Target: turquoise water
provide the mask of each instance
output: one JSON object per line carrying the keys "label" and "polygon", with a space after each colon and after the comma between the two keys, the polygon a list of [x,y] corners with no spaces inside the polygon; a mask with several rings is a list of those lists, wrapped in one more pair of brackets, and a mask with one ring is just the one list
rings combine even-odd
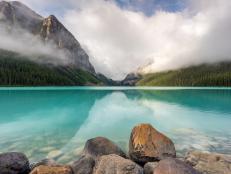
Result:
{"label": "turquoise water", "polygon": [[15,151],[23,152],[29,157],[31,161],[37,161],[48,157],[53,158],[59,162],[64,163],[77,159],[87,139],[98,136],[105,136],[117,143],[122,148],[127,152],[129,137],[132,127],[139,123],[150,123],[156,128],[171,138],[174,142],[179,156],[183,155],[187,151],[192,149],[231,154],[231,88],[121,88],[117,87],[111,88],[92,88],[88,87],[78,88],[53,88],[0,88],[0,152]]}

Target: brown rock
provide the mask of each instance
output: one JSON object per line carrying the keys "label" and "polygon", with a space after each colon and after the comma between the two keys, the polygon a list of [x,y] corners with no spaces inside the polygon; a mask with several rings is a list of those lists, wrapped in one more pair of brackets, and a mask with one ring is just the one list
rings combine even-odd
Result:
{"label": "brown rock", "polygon": [[231,155],[226,155],[214,153],[205,153],[197,151],[191,151],[193,152],[189,152],[186,156],[185,161],[199,171],[204,174],[231,174]]}
{"label": "brown rock", "polygon": [[142,124],[135,126],[132,131],[130,138],[129,147],[129,155],[132,160],[136,162],[141,164],[145,164],[147,162],[158,161],[167,157],[176,157],[176,153],[174,145],[172,141],[167,137],[155,129],[149,124]]}
{"label": "brown rock", "polygon": [[167,158],[165,159],[160,161],[154,170],[153,174],[199,174],[199,172],[194,169],[194,168],[180,160],[172,158]]}
{"label": "brown rock", "polygon": [[71,166],[74,173],[75,174],[92,174],[94,166],[95,166],[95,163],[94,159],[90,156],[84,156],[82,157],[78,160],[72,163]]}
{"label": "brown rock", "polygon": [[113,154],[114,155],[109,155],[101,156],[97,161],[93,174],[143,174],[143,169],[138,165],[132,161]]}
{"label": "brown rock", "polygon": [[154,174],[154,171],[158,164],[158,162],[149,162],[145,164],[144,167],[144,174]]}
{"label": "brown rock", "polygon": [[41,165],[50,166],[57,166],[58,164],[52,159],[43,159],[43,160],[36,162],[30,164],[30,169],[32,170],[37,167]]}
{"label": "brown rock", "polygon": [[34,169],[30,174],[73,174],[73,173],[70,167],[68,166],[47,166],[41,165],[35,168]]}
{"label": "brown rock", "polygon": [[103,155],[116,154],[123,157],[126,157],[125,153],[114,143],[108,139],[103,137],[97,137],[92,139],[91,139],[87,141],[84,148],[83,155],[87,156],[88,155],[92,157],[95,159]]}

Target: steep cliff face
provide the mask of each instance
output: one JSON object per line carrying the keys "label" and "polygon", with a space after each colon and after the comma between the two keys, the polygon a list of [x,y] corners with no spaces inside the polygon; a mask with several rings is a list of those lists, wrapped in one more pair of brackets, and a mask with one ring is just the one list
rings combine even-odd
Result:
{"label": "steep cliff face", "polygon": [[82,49],[79,43],[74,37],[58,20],[55,16],[52,15],[47,18],[44,19],[41,27],[40,34],[41,38],[46,42],[48,41],[52,41],[56,44],[59,49],[63,49],[71,60],[71,64],[77,66],[77,67],[91,72],[91,73],[95,73],[94,67],[93,67],[89,61],[89,58],[85,51]]}
{"label": "steep cliff face", "polygon": [[69,61],[70,59],[68,66],[85,70],[93,74],[95,74],[94,68],[90,62],[87,54],[82,48],[79,42],[75,38],[64,26],[56,17],[52,15],[46,18],[44,18],[23,4],[17,1],[5,2],[7,1],[0,1],[0,24],[2,24],[9,30],[16,29],[14,28],[19,28],[31,33],[36,36],[40,36],[41,40],[43,40],[45,44],[49,42],[54,43],[57,48],[63,50],[65,54]]}
{"label": "steep cliff face", "polygon": [[1,1],[0,4],[0,21],[5,23],[8,24],[13,24],[14,18],[13,13],[13,9],[11,5],[9,5],[11,4],[4,1]]}
{"label": "steep cliff face", "polygon": [[20,27],[34,34],[35,34],[38,32],[43,20],[43,17],[39,15],[32,10],[28,8],[28,7],[21,3],[16,1],[7,2],[5,1],[1,1],[0,4],[0,19],[1,23],[9,24],[8,25],[8,27]]}

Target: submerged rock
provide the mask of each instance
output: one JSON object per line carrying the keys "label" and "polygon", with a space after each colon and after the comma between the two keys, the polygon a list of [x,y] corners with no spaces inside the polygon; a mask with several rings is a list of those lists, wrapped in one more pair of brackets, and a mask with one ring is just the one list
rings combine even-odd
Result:
{"label": "submerged rock", "polygon": [[145,164],[144,167],[144,173],[147,174],[153,174],[154,173],[154,169],[157,167],[158,163],[159,162],[149,162]]}
{"label": "submerged rock", "polygon": [[123,158],[120,156],[112,154],[113,155],[108,155],[102,156],[98,159],[95,167],[94,170],[93,174],[143,174],[143,169],[138,165],[132,161],[128,159]]}
{"label": "submerged rock", "polygon": [[153,173],[151,174],[200,174],[199,172],[194,169],[194,168],[180,160],[172,158],[167,158],[165,159],[160,161],[156,167],[155,166]]}
{"label": "submerged rock", "polygon": [[73,173],[70,167],[68,166],[49,166],[41,165],[35,168],[34,169],[30,174],[73,174]]}
{"label": "submerged rock", "polygon": [[0,154],[0,173],[3,174],[25,174],[29,173],[30,169],[29,166],[29,162],[27,158],[24,154],[15,152],[9,152],[11,153],[6,153]]}
{"label": "submerged rock", "polygon": [[92,174],[94,166],[95,166],[95,163],[94,159],[90,156],[84,156],[82,157],[78,160],[72,163],[71,166],[74,173],[75,174]]}
{"label": "submerged rock", "polygon": [[214,153],[207,153],[196,151],[192,151],[187,154],[185,160],[187,163],[191,165],[196,169],[204,174],[231,174],[231,155],[226,155]]}
{"label": "submerged rock", "polygon": [[55,166],[58,164],[52,159],[44,159],[38,162],[35,162],[30,164],[30,169],[32,170],[37,167],[41,165],[50,166]]}
{"label": "submerged rock", "polygon": [[103,137],[97,137],[92,139],[91,139],[87,141],[84,148],[83,155],[87,156],[87,155],[91,156],[95,159],[103,155],[116,154],[123,157],[126,157],[126,154],[114,143],[108,139]]}
{"label": "submerged rock", "polygon": [[155,129],[149,124],[142,124],[135,126],[132,131],[130,138],[129,147],[129,155],[132,160],[136,162],[141,164],[145,164],[147,162],[158,161],[167,157],[176,157],[176,154],[175,147],[172,141],[167,137]]}

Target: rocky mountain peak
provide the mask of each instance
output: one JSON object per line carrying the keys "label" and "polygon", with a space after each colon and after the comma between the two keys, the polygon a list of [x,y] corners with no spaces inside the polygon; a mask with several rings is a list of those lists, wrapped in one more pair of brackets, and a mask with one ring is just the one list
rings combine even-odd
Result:
{"label": "rocky mountain peak", "polygon": [[13,16],[13,9],[10,3],[9,3],[5,1],[0,1],[0,21],[3,22],[7,22],[8,24],[12,24],[14,19]]}
{"label": "rocky mountain peak", "polygon": [[65,27],[54,15],[50,15],[50,16],[46,18],[43,20],[41,28],[40,33],[41,38],[46,42],[48,41],[52,41],[56,44],[59,49],[62,49],[66,51],[73,65],[74,65],[80,68],[88,71],[95,74],[95,72],[94,68],[89,61],[89,58],[85,51],[84,51],[79,43],[75,38]]}
{"label": "rocky mountain peak", "polygon": [[40,31],[40,35],[46,40],[48,40],[52,39],[54,41],[61,47],[61,45],[59,45],[59,43],[61,39],[65,39],[62,35],[68,36],[66,35],[72,35],[69,32],[63,25],[54,15],[50,15],[49,17],[45,18],[42,22],[42,26]]}
{"label": "rocky mountain peak", "polygon": [[32,10],[28,7],[22,3],[18,1],[10,1],[9,4],[13,7],[15,11],[15,15],[19,17],[24,17],[29,19],[38,20],[42,20],[43,18],[42,16],[38,14],[34,11]]}
{"label": "rocky mountain peak", "polygon": [[3,8],[7,8],[8,7],[9,8],[10,7],[10,3],[6,1],[0,1],[0,10],[2,11]]}
{"label": "rocky mountain peak", "polygon": [[29,31],[33,33],[35,33],[38,28],[38,27],[43,19],[43,17],[42,17],[28,7],[21,3],[22,2],[14,1],[7,2],[5,1],[1,1],[0,4],[0,22],[4,22],[4,23],[9,25],[20,26],[20,27]]}
{"label": "rocky mountain peak", "polygon": [[75,38],[65,27],[53,14],[48,17],[44,18],[38,14],[22,3],[17,1],[9,1],[11,2],[4,1],[0,1],[0,24],[7,25],[7,29],[14,29],[21,28],[37,36],[40,36],[42,40],[46,43],[47,42],[53,42],[58,48],[63,50],[70,61],[70,65],[87,71],[95,74],[94,68],[91,64],[88,56],[79,43]]}
{"label": "rocky mountain peak", "polygon": [[64,27],[58,20],[54,15],[51,15],[43,20],[43,27],[46,27],[49,32],[52,33],[58,32],[60,29]]}

